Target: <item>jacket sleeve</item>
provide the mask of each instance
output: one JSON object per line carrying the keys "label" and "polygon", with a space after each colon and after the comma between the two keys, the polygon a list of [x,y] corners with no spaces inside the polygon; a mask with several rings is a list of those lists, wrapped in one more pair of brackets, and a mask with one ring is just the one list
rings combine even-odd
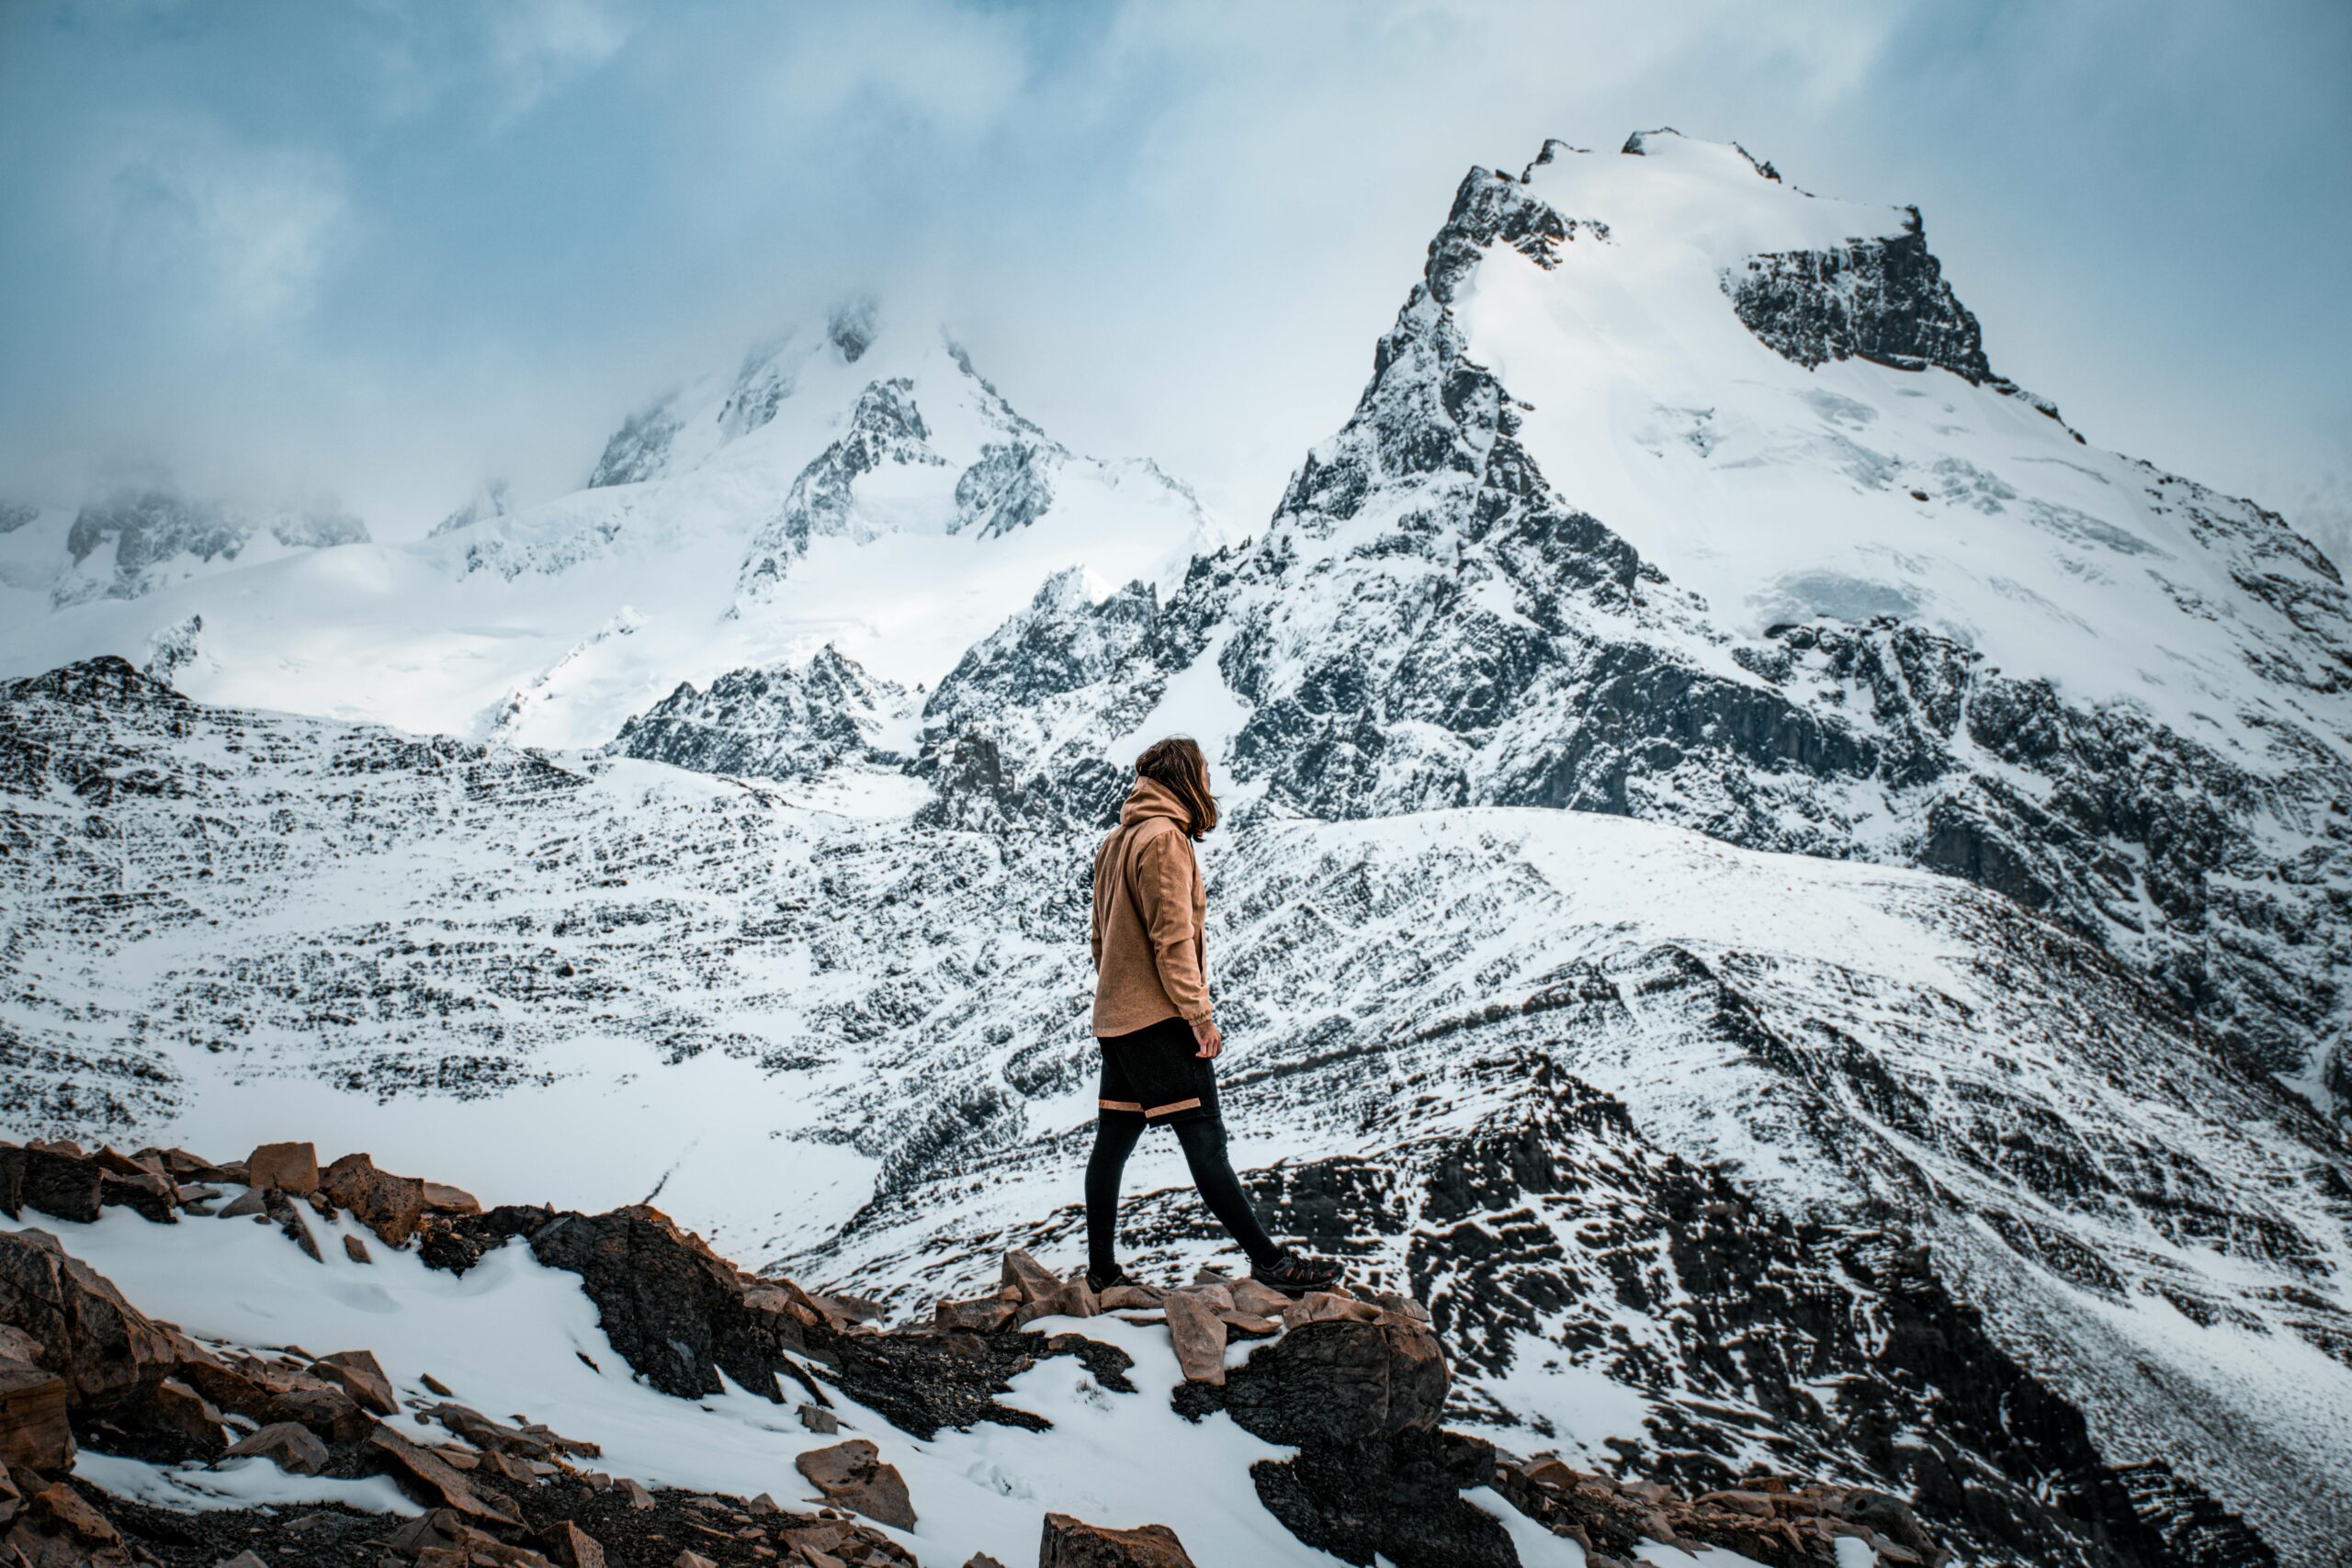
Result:
{"label": "jacket sleeve", "polygon": [[1104,863],[1108,857],[1112,840],[1107,839],[1095,856],[1091,882],[1091,952],[1094,969],[1099,973],[1101,968],[1106,912],[1109,902],[1102,885]]}
{"label": "jacket sleeve", "polygon": [[1139,848],[1136,863],[1136,893],[1160,983],[1169,998],[1188,1023],[1205,1022],[1212,1015],[1212,1002],[1199,960],[1200,946],[1193,911],[1193,887],[1199,871],[1182,829],[1154,831]]}

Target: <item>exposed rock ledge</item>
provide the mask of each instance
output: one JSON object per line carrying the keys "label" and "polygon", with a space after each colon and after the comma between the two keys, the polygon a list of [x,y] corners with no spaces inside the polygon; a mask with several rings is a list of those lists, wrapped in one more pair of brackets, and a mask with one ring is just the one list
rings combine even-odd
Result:
{"label": "exposed rock ledge", "polygon": [[[985,1421],[1042,1428],[1046,1418],[997,1402],[1013,1376],[1046,1358],[1077,1357],[1101,1389],[1134,1395],[1130,1355],[1084,1334],[1028,1331],[1036,1319],[1115,1316],[1168,1328],[1185,1380],[1170,1393],[1176,1410],[1196,1423],[1216,1412],[1294,1455],[1251,1467],[1259,1500],[1297,1539],[1349,1562],[1411,1568],[1511,1568],[1520,1559],[1502,1520],[1463,1493],[1487,1487],[1540,1526],[1578,1541],[1596,1568],[1631,1562],[1642,1542],[1724,1548],[1768,1565],[1837,1564],[1839,1540],[1860,1540],[1890,1564],[1949,1562],[1901,1499],[1760,1473],[1738,1489],[1695,1498],[1579,1471],[1549,1455],[1527,1461],[1440,1426],[1452,1373],[1425,1307],[1400,1296],[1316,1292],[1295,1301],[1208,1269],[1174,1290],[1126,1286],[1101,1295],[1014,1252],[992,1297],[939,1303],[931,1325],[891,1328],[869,1303],[743,1273],[655,1210],[639,1205],[599,1214],[481,1205],[458,1190],[380,1171],[362,1154],[319,1165],[311,1145],[276,1144],[220,1165],[176,1150],[101,1151],[0,1145],[0,1213],[86,1222],[119,1205],[157,1224],[246,1218],[321,1258],[308,1218],[350,1213],[388,1248],[413,1250],[426,1266],[463,1274],[492,1250],[520,1240],[544,1266],[577,1274],[613,1349],[646,1384],[684,1400],[719,1393],[720,1378],[797,1408],[811,1433],[837,1434],[844,1398],[918,1438]],[[904,1568],[917,1559],[885,1529],[912,1529],[924,1504],[870,1439],[854,1438],[800,1455],[798,1470],[831,1506],[797,1512],[771,1499],[648,1487],[596,1470],[597,1447],[519,1416],[504,1421],[461,1404],[426,1377],[426,1398],[396,1388],[366,1347],[331,1352],[210,1348],[143,1313],[46,1230],[0,1231],[0,1560],[41,1568],[74,1563],[249,1567],[288,1560],[420,1568],[834,1563]],[[259,1458],[298,1475],[387,1478],[427,1511],[402,1523],[332,1506],[302,1513],[230,1507],[187,1515],[117,1496],[74,1474],[81,1447],[163,1463]],[[1163,1568],[1193,1561],[1166,1529],[1112,1529],[1046,1514],[1039,1562]],[[1245,1359],[1227,1359],[1235,1341],[1259,1341]]]}

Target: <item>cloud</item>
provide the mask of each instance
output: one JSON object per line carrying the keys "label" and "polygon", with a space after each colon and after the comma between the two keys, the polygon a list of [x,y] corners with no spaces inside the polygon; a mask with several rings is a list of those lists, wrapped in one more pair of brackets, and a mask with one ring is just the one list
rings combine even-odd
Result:
{"label": "cloud", "polygon": [[254,145],[198,120],[150,123],[122,135],[85,167],[80,199],[96,249],[127,282],[163,298],[198,321],[243,327],[280,325],[310,314],[338,246],[349,231],[351,204],[345,174],[335,158],[313,150]]}

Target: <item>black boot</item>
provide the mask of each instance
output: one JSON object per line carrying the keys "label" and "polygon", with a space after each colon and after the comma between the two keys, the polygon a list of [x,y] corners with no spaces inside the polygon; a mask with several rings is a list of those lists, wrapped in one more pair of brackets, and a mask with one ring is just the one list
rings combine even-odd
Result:
{"label": "black boot", "polygon": [[1098,1295],[1114,1287],[1124,1285],[1132,1285],[1136,1282],[1125,1275],[1123,1269],[1114,1265],[1108,1274],[1100,1274],[1090,1268],[1086,1277],[1088,1287]]}
{"label": "black boot", "polygon": [[1336,1261],[1306,1258],[1285,1248],[1268,1262],[1253,1264],[1250,1276],[1254,1280],[1282,1293],[1295,1298],[1310,1292],[1330,1290],[1340,1281],[1343,1270]]}

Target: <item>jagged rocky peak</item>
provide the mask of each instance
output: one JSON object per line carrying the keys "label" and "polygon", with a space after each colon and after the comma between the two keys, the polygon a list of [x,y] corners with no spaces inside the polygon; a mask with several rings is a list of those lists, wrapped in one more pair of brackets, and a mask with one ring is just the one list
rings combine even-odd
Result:
{"label": "jagged rocky peak", "polygon": [[701,691],[685,682],[651,709],[629,719],[607,749],[610,752],[712,773],[785,779],[809,777],[848,761],[894,762],[900,760],[883,745],[883,736],[910,703],[910,693],[876,677],[829,644],[801,664],[783,663],[727,672]]}
{"label": "jagged rocky peak", "polygon": [[125,488],[67,513],[25,509],[16,515],[10,535],[22,533],[7,576],[16,586],[45,586],[54,607],[101,598],[134,599],[189,578],[266,555],[368,542],[366,525],[333,501],[290,505],[260,505],[196,497],[165,484]]}
{"label": "jagged rocky peak", "polygon": [[481,483],[463,504],[449,513],[430,531],[433,536],[449,534],[508,515],[514,510],[508,480],[495,477]]}

